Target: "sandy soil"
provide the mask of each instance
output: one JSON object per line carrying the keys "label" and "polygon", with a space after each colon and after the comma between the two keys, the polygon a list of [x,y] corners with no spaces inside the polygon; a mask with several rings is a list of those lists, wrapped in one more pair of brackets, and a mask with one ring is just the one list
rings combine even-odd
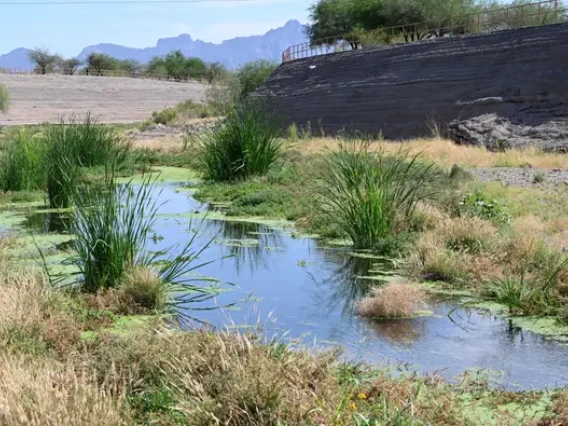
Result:
{"label": "sandy soil", "polygon": [[36,124],[48,121],[56,121],[63,115],[73,114],[83,115],[89,111],[101,121],[108,123],[124,123],[142,121],[150,117],[153,112],[189,99],[199,102],[203,101],[206,87],[198,82],[181,83],[144,79],[138,79],[119,77],[97,77],[50,75],[45,76],[33,75],[15,75],[0,74],[0,82],[7,87],[11,98],[11,106],[7,115],[0,114],[0,125]]}

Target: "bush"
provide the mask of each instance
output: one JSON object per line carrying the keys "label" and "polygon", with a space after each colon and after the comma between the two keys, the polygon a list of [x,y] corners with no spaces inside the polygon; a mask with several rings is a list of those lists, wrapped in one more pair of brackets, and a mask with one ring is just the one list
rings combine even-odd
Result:
{"label": "bush", "polygon": [[10,102],[9,95],[8,91],[4,85],[0,84],[0,112],[5,113],[8,111],[9,106]]}
{"label": "bush", "polygon": [[44,166],[43,157],[45,149],[41,140],[33,137],[28,133],[21,130],[16,139],[9,143],[0,157],[0,189],[4,191],[32,191],[44,188]]}
{"label": "bush", "polygon": [[167,108],[161,111],[156,111],[152,113],[152,118],[155,123],[165,125],[169,124],[176,119],[177,115],[176,110],[172,108]]}
{"label": "bush", "polygon": [[260,104],[247,102],[241,104],[229,113],[223,122],[210,133],[201,138],[200,155],[200,162],[206,178],[215,181],[235,181],[257,175],[265,175],[281,155],[281,143],[277,138],[278,132],[271,119],[263,109]]}
{"label": "bush", "polygon": [[237,75],[240,82],[240,87],[241,89],[240,94],[242,98],[246,97],[257,89],[274,71],[278,67],[275,63],[265,60],[259,60],[257,61],[247,63],[238,70]]}
{"label": "bush", "polygon": [[418,202],[426,198],[431,194],[432,184],[436,177],[431,166],[421,164],[416,156],[410,156],[401,150],[392,156],[380,151],[375,154],[370,152],[368,143],[351,142],[347,144],[340,143],[338,152],[329,152],[326,156],[323,171],[323,186],[320,190],[322,213],[328,215],[331,222],[335,222],[342,231],[351,238],[356,249],[372,249],[379,245],[380,241],[390,234],[399,220],[407,220],[411,215]]}
{"label": "bush", "polygon": [[491,220],[504,223],[508,223],[512,220],[510,216],[498,202],[479,190],[476,191],[465,194],[461,206],[462,210],[467,214],[478,217],[482,219]]}
{"label": "bush", "polygon": [[121,289],[122,295],[128,305],[134,304],[145,310],[157,312],[163,312],[166,307],[167,299],[166,287],[157,274],[149,269],[140,267],[135,267],[134,269],[126,272]]}

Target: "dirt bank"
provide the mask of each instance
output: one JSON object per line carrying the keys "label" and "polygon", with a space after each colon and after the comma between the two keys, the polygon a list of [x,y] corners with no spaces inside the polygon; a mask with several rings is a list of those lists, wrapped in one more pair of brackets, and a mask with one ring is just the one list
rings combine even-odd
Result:
{"label": "dirt bank", "polygon": [[75,113],[81,115],[89,111],[103,122],[110,123],[124,123],[142,121],[148,118],[153,112],[189,99],[200,102],[204,99],[205,86],[196,82],[185,83],[118,77],[96,77],[49,75],[45,76],[35,75],[0,75],[0,83],[5,85],[10,93],[11,101],[10,112],[6,115],[0,115],[0,125],[36,124],[47,121],[57,121],[61,115]]}

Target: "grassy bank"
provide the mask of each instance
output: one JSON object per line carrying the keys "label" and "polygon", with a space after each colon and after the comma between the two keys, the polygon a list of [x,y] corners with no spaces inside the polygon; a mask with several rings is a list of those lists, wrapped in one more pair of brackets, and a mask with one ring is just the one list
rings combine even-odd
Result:
{"label": "grassy bank", "polygon": [[41,271],[24,271],[3,266],[0,275],[4,308],[0,316],[0,344],[3,354],[0,360],[0,418],[5,425],[133,425],[137,424],[198,425],[222,424],[231,425],[388,425],[547,424],[545,418],[562,419],[568,397],[564,391],[546,392],[505,392],[488,390],[479,375],[465,376],[458,385],[452,385],[436,377],[408,376],[394,377],[386,370],[342,363],[334,353],[316,355],[249,335],[196,330],[183,332],[159,318],[138,321],[135,328],[122,327],[124,311],[115,294],[108,291],[94,295],[50,288]]}

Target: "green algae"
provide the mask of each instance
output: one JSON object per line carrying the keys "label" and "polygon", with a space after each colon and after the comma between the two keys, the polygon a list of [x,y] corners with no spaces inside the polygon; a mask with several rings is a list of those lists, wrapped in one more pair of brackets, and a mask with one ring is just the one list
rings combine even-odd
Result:
{"label": "green algae", "polygon": [[544,336],[545,338],[565,343],[568,343],[568,326],[561,324],[556,317],[510,317],[511,322],[515,326],[532,332]]}
{"label": "green algae", "polygon": [[216,242],[229,247],[255,247],[259,246],[259,240],[255,239],[250,239],[245,238],[241,239],[225,239],[217,240]]}
{"label": "green algae", "polygon": [[95,331],[85,331],[81,333],[81,338],[85,340],[92,340],[102,333],[106,333],[114,335],[127,335],[148,324],[153,317],[152,316],[138,315],[133,315],[129,316],[120,316],[115,319],[112,326]]}
{"label": "green algae", "polygon": [[505,398],[499,392],[483,391],[485,392],[473,393],[466,392],[458,396],[463,415],[468,424],[476,424],[492,426],[532,424],[531,421],[537,421],[552,413],[553,397],[553,392],[543,392],[539,393],[533,392],[508,393],[509,398]]}
{"label": "green algae", "polygon": [[234,222],[253,223],[263,225],[272,229],[279,229],[281,230],[294,229],[295,225],[293,221],[268,219],[261,217],[244,217],[228,216],[222,212],[214,211],[209,211],[207,212],[199,212],[175,214],[160,214],[157,216],[164,218],[170,218],[174,219],[178,218],[183,219],[193,219],[216,220]]}
{"label": "green algae", "polygon": [[193,170],[179,167],[152,167],[150,173],[141,174],[137,174],[133,176],[117,179],[117,181],[122,183],[131,182],[135,184],[141,184],[149,175],[155,183],[163,183],[172,182],[170,183],[180,182],[185,183],[198,181],[200,175]]}

